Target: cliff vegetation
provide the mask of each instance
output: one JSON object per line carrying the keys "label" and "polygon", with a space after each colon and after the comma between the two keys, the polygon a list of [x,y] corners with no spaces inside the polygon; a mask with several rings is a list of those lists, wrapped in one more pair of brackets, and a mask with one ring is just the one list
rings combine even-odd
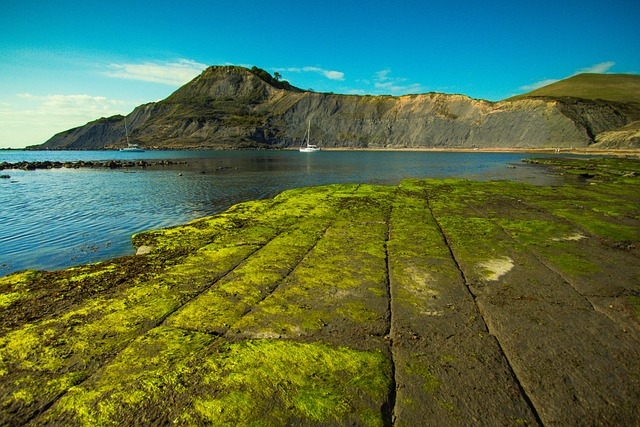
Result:
{"label": "cliff vegetation", "polygon": [[[126,117],[131,140],[146,148],[173,149],[289,148],[300,145],[310,120],[314,142],[324,148],[611,148],[638,148],[637,122],[640,118],[640,77],[623,75],[580,75],[524,95],[495,103],[457,95],[431,93],[396,97],[341,95],[303,91],[257,67],[212,66],[164,100],[139,106]],[[126,146],[123,115],[98,120],[56,135],[35,149],[111,149]]]}

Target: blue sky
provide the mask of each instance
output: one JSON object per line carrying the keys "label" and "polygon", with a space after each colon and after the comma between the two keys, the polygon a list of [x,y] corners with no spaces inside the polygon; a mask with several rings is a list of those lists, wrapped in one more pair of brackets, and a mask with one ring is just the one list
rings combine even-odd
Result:
{"label": "blue sky", "polygon": [[142,1],[4,0],[0,10],[0,147],[18,148],[43,142],[56,133],[100,117],[128,113],[137,105],[165,98],[209,65],[259,66],[301,88],[349,94],[403,94],[428,92],[461,93],[472,97],[496,101],[581,72],[620,73],[640,73],[640,3],[636,0],[620,1],[480,1],[336,1],[308,2],[301,0]]}

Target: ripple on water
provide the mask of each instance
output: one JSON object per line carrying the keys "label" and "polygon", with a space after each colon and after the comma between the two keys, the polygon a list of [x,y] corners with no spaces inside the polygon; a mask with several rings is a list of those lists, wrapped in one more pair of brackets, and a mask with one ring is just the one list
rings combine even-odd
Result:
{"label": "ripple on water", "polygon": [[[543,170],[523,165],[511,170],[506,165],[519,162],[523,154],[503,153],[356,152],[321,152],[310,156],[291,151],[283,152],[154,152],[136,153],[149,159],[170,158],[187,159],[188,165],[121,170],[97,169],[60,169],[31,171],[11,170],[11,181],[4,180],[0,186],[0,275],[25,268],[56,269],[134,253],[130,236],[136,232],[181,224],[196,218],[220,212],[239,202],[270,197],[284,190],[297,187],[335,183],[359,183],[396,184],[408,177],[463,177],[482,180],[505,179],[542,184],[559,184],[557,177],[547,177]],[[138,159],[118,152],[13,152],[0,152],[0,161],[16,162],[23,160],[81,160]]]}

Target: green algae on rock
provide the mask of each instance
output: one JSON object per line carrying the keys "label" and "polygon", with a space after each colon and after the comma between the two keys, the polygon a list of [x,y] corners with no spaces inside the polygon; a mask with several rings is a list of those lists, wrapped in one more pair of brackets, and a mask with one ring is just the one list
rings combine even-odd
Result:
{"label": "green algae on rock", "polygon": [[333,185],[287,191],[269,200],[238,204],[224,213],[177,227],[136,234],[134,243],[151,249],[145,254],[54,272],[23,271],[0,278],[0,424],[137,425],[416,425],[429,420],[438,425],[483,424],[639,424],[640,330],[638,303],[640,296],[640,180],[635,159],[600,159],[581,164],[569,159],[568,167],[600,171],[564,187],[537,187],[507,182],[477,182],[462,180],[405,180],[399,186]]}

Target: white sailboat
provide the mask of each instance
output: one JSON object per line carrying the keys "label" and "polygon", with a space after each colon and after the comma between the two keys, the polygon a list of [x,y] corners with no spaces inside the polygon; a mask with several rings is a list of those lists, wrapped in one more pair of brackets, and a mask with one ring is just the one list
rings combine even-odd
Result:
{"label": "white sailboat", "polygon": [[321,150],[316,145],[310,144],[310,119],[309,121],[308,128],[305,140],[299,150],[301,152],[316,152]]}
{"label": "white sailboat", "polygon": [[144,152],[145,150],[141,148],[140,148],[138,144],[132,144],[129,142],[129,138],[127,125],[126,121],[126,117],[125,115],[124,121],[127,144],[127,148],[121,148],[120,151],[133,152]]}

